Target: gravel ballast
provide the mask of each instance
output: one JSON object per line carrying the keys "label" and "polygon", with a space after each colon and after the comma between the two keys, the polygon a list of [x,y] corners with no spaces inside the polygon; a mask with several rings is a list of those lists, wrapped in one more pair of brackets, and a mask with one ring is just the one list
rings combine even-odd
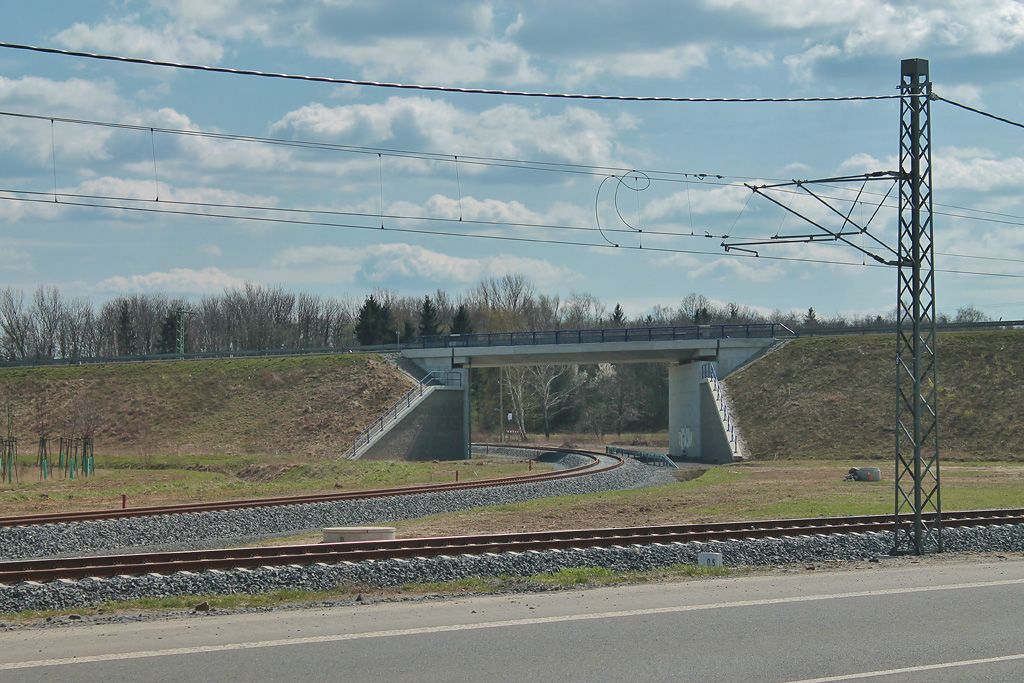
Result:
{"label": "gravel ballast", "polygon": [[[355,500],[141,517],[34,526],[0,528],[0,558],[7,559],[85,554],[130,549],[137,552],[231,545],[257,539],[330,527],[378,524],[491,505],[509,504],[547,497],[641,488],[676,481],[670,472],[628,460],[622,466],[613,470],[549,481]],[[516,456],[531,455],[568,469],[590,461],[578,455],[516,449]]]}
{"label": "gravel ballast", "polygon": [[[622,571],[642,571],[679,563],[695,564],[697,553],[706,551],[721,552],[726,566],[765,566],[830,561],[863,560],[885,555],[892,546],[891,532],[746,540],[706,543],[678,543],[536,552],[490,554],[302,566],[268,567],[246,570],[211,571],[97,579],[40,584],[26,583],[0,587],[0,612],[78,608],[110,601],[145,597],[209,594],[251,594],[283,589],[327,590],[348,583],[386,588],[413,583],[443,582],[474,576],[527,576],[569,568],[602,567]],[[948,552],[1024,552],[1024,524],[946,529],[942,535]]]}

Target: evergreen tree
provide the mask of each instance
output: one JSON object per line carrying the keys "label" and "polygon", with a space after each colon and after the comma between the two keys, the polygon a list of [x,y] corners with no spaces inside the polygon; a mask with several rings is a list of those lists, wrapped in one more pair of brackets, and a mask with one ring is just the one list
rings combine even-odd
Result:
{"label": "evergreen tree", "polygon": [[625,327],[626,320],[623,310],[619,304],[616,304],[610,320],[610,326],[618,328]]}
{"label": "evergreen tree", "polygon": [[172,310],[166,316],[161,326],[161,330],[158,340],[157,351],[161,354],[171,354],[176,352],[177,340],[177,330],[178,314]]}
{"label": "evergreen tree", "polygon": [[403,328],[401,334],[401,339],[411,341],[415,337],[416,331],[414,326],[411,321],[407,319],[403,324]]}
{"label": "evergreen tree", "polygon": [[377,345],[391,342],[394,336],[391,324],[391,312],[390,307],[379,302],[374,295],[369,295],[358,313],[354,331],[357,339],[361,345]]}
{"label": "evergreen tree", "polygon": [[803,321],[805,326],[810,327],[816,326],[818,323],[817,316],[815,311],[812,306],[806,313]]}
{"label": "evergreen tree", "polygon": [[451,334],[472,334],[473,330],[469,315],[468,309],[465,304],[460,304],[457,309],[453,318],[451,329]]}
{"label": "evergreen tree", "polygon": [[418,331],[420,336],[431,336],[438,335],[440,331],[437,308],[434,304],[429,296],[425,296],[420,310]]}

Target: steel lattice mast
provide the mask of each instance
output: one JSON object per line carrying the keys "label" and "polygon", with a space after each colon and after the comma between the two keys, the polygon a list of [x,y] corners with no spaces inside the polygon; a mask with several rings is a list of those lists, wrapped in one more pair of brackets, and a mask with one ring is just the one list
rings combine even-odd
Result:
{"label": "steel lattice mast", "polygon": [[[930,109],[931,87],[928,60],[907,58],[901,62],[901,99],[899,197],[896,377],[897,389],[895,456],[895,533],[893,553],[921,553],[942,550],[939,451],[938,437],[934,252]],[[900,519],[901,514],[908,514],[912,519]]]}

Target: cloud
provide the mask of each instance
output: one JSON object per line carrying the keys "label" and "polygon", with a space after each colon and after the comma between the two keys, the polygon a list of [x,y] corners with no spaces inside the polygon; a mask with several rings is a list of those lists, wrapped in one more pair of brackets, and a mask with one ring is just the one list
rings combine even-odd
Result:
{"label": "cloud", "polygon": [[[7,110],[41,112],[59,116],[114,117],[126,107],[125,103],[119,96],[115,85],[108,81],[94,81],[78,78],[61,80],[31,76],[12,79],[0,76],[0,105]],[[18,157],[49,168],[51,164],[51,155],[55,150],[58,162],[104,159],[108,156],[107,146],[113,132],[105,129],[91,129],[84,135],[82,126],[65,123],[52,123],[48,120],[34,120],[3,117],[0,121],[0,151],[14,152]]]}
{"label": "cloud", "polygon": [[728,64],[735,68],[760,68],[767,67],[773,64],[775,60],[774,54],[769,49],[757,50],[741,46],[722,48],[722,52]]}
{"label": "cloud", "polygon": [[141,25],[136,15],[115,20],[109,19],[96,24],[76,23],[56,34],[53,39],[59,44],[75,50],[91,50],[101,52],[113,51],[119,54],[169,61],[213,63],[220,61],[224,52],[221,44],[173,24],[154,28]]}
{"label": "cloud", "polygon": [[816,65],[821,60],[838,57],[842,53],[840,49],[834,45],[824,44],[816,44],[801,53],[786,56],[783,61],[790,72],[791,78],[796,81],[809,81],[813,79]]}
{"label": "cloud", "polygon": [[843,174],[852,175],[877,171],[882,170],[896,170],[899,165],[894,155],[881,160],[867,153],[861,152],[853,155],[839,164],[838,171]]}
{"label": "cloud", "polygon": [[[1004,190],[1017,190],[1024,182],[1024,156],[1001,156],[993,151],[983,148],[950,146],[937,148],[933,155],[934,186],[943,190],[967,190],[988,193]],[[879,160],[869,154],[861,152],[853,155],[842,162],[839,167],[839,172],[853,174],[876,170],[895,170],[897,163],[895,156]]]}
{"label": "cloud", "polygon": [[357,68],[363,78],[383,80],[400,78],[407,81],[444,84],[511,83],[524,84],[539,82],[543,77],[530,63],[528,54],[514,44],[505,40],[445,41],[404,37],[381,39],[367,45],[354,45],[343,42],[315,42],[308,48],[313,56],[343,60]]}
{"label": "cloud", "polygon": [[204,255],[216,258],[222,256],[222,248],[215,244],[203,244],[198,247],[198,251]]}
{"label": "cloud", "polygon": [[982,96],[982,90],[979,86],[972,84],[964,83],[962,84],[937,84],[935,87],[935,92],[950,99],[977,107],[985,106]]}
{"label": "cloud", "polygon": [[905,55],[926,47],[932,52],[943,48],[957,55],[994,55],[1006,53],[1024,43],[1024,5],[1015,0],[976,0],[972,2],[957,0],[936,0],[926,3],[897,3],[874,0],[836,4],[804,0],[790,0],[785,3],[763,3],[756,0],[707,0],[715,7],[746,12],[768,26],[790,30],[815,29],[815,39],[801,52],[787,56],[784,60],[794,80],[805,81],[813,78],[815,65],[822,60],[884,55]]}
{"label": "cloud", "polygon": [[679,79],[687,75],[691,70],[708,66],[709,47],[701,44],[686,44],[657,50],[610,52],[589,55],[584,58],[573,60],[562,78],[569,84],[585,81],[590,81],[607,75],[631,78],[656,78]]}
{"label": "cloud", "polygon": [[1012,190],[1016,193],[1024,182],[1024,156],[1001,156],[990,150],[981,148],[943,147],[936,150],[933,160],[935,186],[944,190],[953,189],[963,189],[981,192],[992,192],[1000,190]]}
{"label": "cloud", "polygon": [[[125,178],[108,176],[103,176],[86,180],[71,188],[61,188],[61,191],[70,193],[147,200],[155,200],[158,194],[161,201],[175,201],[215,204],[254,205],[272,206],[276,204],[276,198],[269,196],[249,194],[205,186],[187,187],[179,187],[161,181],[158,187],[152,179]],[[194,210],[202,210],[201,206]]]}
{"label": "cloud", "polygon": [[556,114],[543,114],[538,108],[512,104],[504,104],[478,112],[461,109],[445,101],[420,96],[406,97],[396,96],[378,104],[352,104],[333,106],[316,103],[291,111],[273,125],[273,130],[330,138],[357,139],[369,144],[388,142],[413,145],[443,153],[469,153],[482,156],[541,158],[581,163],[605,164],[614,163],[622,149],[616,138],[620,129],[633,127],[635,123],[628,118],[611,119],[591,109],[571,106]]}
{"label": "cloud", "polygon": [[387,209],[394,215],[409,215],[442,218],[457,220],[491,221],[509,223],[536,223],[547,222],[544,215],[530,209],[519,201],[505,201],[487,198],[481,199],[468,195],[459,199],[435,193],[422,205],[406,202],[396,202]]}
{"label": "cloud", "polygon": [[188,294],[197,294],[218,292],[230,287],[236,287],[244,284],[243,280],[228,274],[216,267],[207,267],[202,269],[180,268],[173,268],[168,271],[156,271],[145,274],[129,275],[125,276],[119,275],[106,278],[97,285],[97,291],[112,293],[145,292],[153,291],[160,292]]}
{"label": "cloud", "polygon": [[477,258],[459,257],[435,251],[416,245],[399,243],[374,245],[365,247],[342,247],[326,245],[313,245],[287,248],[279,253],[271,262],[273,268],[302,269],[328,267],[348,281],[360,278],[373,283],[381,283],[397,278],[411,278],[460,284],[469,284],[482,278],[509,273],[526,273],[539,285],[556,286],[576,277],[573,271],[545,260],[502,254]]}
{"label": "cloud", "polygon": [[[65,208],[48,201],[37,202],[33,201],[22,201],[16,197],[22,196],[4,192],[0,192],[0,221],[15,223],[24,219],[35,217],[45,219],[54,219]],[[9,240],[4,240],[9,244]]]}
{"label": "cloud", "polygon": [[782,262],[725,256],[714,258],[702,258],[687,254],[670,254],[656,258],[654,264],[666,268],[679,269],[691,280],[743,281],[762,284],[778,280],[785,276],[786,272]]}
{"label": "cloud", "polygon": [[724,213],[734,213],[740,211],[748,201],[751,191],[745,187],[736,187],[730,186],[710,189],[702,189],[695,187],[677,192],[663,198],[652,201],[643,208],[643,215],[647,220],[680,219],[688,218],[691,212],[695,215],[702,215]]}
{"label": "cloud", "polygon": [[27,272],[33,270],[33,264],[31,256],[28,252],[18,249],[0,248],[0,272]]}
{"label": "cloud", "polygon": [[781,172],[786,175],[801,174],[805,174],[811,170],[811,166],[801,162],[794,161],[785,165],[781,168]]}

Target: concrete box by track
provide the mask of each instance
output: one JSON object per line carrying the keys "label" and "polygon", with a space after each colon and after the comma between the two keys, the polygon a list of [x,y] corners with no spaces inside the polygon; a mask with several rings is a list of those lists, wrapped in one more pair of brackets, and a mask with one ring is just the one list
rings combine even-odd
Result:
{"label": "concrete box by track", "polygon": [[335,527],[323,529],[323,542],[327,543],[361,541],[394,540],[396,533],[396,527]]}

